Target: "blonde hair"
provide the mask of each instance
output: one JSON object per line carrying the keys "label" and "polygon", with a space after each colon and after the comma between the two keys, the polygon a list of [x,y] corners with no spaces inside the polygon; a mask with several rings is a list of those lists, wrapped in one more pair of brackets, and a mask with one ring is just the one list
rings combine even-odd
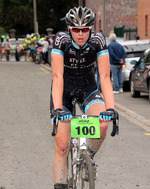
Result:
{"label": "blonde hair", "polygon": [[111,33],[109,37],[110,42],[111,41],[115,41],[116,39],[116,34],[115,33]]}

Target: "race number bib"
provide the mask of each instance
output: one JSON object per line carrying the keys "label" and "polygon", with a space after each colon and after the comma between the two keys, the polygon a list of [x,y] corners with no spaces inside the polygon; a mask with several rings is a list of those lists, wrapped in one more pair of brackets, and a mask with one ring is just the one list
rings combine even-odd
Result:
{"label": "race number bib", "polygon": [[71,121],[71,137],[78,138],[100,138],[100,123],[99,118],[73,118]]}

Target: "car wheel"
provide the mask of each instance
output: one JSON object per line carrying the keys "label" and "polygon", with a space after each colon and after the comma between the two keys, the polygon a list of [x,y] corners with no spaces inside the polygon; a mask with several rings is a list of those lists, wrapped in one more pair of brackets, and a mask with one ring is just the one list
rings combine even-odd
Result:
{"label": "car wheel", "polygon": [[130,82],[130,86],[131,96],[134,97],[139,97],[140,96],[140,92],[135,90],[134,82],[132,81]]}

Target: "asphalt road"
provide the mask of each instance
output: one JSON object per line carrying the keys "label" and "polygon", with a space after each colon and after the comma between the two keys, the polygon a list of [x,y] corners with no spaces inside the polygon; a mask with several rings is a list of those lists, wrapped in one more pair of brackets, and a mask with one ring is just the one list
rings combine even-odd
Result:
{"label": "asphalt road", "polygon": [[[51,71],[42,65],[36,65],[30,62],[18,62],[13,61],[9,62],[0,62],[0,144],[0,188],[5,187],[5,189],[23,189],[27,188],[36,189],[53,189],[53,179],[52,172],[54,152],[54,140],[51,136],[51,131],[49,113],[49,102],[51,78]],[[132,116],[127,115],[127,111],[131,108],[127,104],[131,104],[127,92],[119,96],[115,96],[116,101],[120,114],[120,135],[113,138],[110,135],[112,129],[110,124],[107,137],[95,159],[98,164],[98,178],[96,182],[96,189],[102,188],[103,189],[150,189],[150,152],[149,148],[150,140],[150,132],[148,126],[142,127],[144,123],[138,124],[132,118]],[[137,102],[132,102],[133,110],[137,108]],[[122,97],[125,104],[120,104]],[[121,110],[124,106],[127,110],[125,111]],[[149,111],[148,107],[144,105],[148,112]]]}

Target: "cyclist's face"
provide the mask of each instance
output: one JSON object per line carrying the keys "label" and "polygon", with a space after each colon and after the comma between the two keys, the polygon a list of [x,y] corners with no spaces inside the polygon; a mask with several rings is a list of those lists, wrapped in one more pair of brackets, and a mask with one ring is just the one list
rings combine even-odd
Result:
{"label": "cyclist's face", "polygon": [[87,27],[86,28],[84,27],[75,27],[77,28],[73,27],[69,27],[69,28],[71,32],[72,37],[75,42],[77,45],[82,47],[83,46],[84,46],[89,37],[91,28]]}

